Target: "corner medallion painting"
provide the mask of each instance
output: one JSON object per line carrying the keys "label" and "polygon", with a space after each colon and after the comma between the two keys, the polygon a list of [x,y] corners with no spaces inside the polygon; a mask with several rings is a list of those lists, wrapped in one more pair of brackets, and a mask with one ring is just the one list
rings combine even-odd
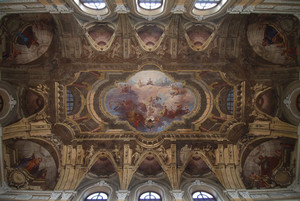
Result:
{"label": "corner medallion painting", "polygon": [[295,145],[293,140],[289,139],[275,139],[273,140],[267,141],[259,145],[252,150],[247,157],[245,161],[243,170],[244,182],[247,188],[261,189],[262,188],[275,188],[286,187],[292,183],[294,178],[295,172],[294,173],[295,167],[295,159],[293,154]]}
{"label": "corner medallion painting", "polygon": [[118,117],[119,120],[124,121],[128,121],[130,125],[139,131],[148,133],[155,132],[160,132],[167,128],[173,121],[178,121],[182,120],[184,116],[189,114],[193,110],[195,103],[195,96],[189,88],[184,87],[184,83],[172,81],[167,75],[159,71],[151,70],[143,71],[137,73],[125,82],[118,83],[116,87],[111,89],[106,93],[105,104],[107,111],[111,114]]}

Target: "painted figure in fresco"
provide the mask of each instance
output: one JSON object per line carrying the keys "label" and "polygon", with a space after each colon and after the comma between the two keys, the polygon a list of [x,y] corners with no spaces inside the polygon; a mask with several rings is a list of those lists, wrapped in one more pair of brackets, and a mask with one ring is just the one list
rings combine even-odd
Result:
{"label": "painted figure in fresco", "polygon": [[274,27],[270,25],[266,25],[265,27],[264,36],[262,43],[263,46],[268,46],[274,44],[280,44],[282,45],[284,41],[283,40],[282,36],[280,34]]}
{"label": "painted figure in fresco", "polygon": [[141,153],[143,152],[143,148],[139,145],[136,145],[135,152],[132,156],[133,163],[136,164],[136,163],[140,157]]}
{"label": "painted figure in fresco", "polygon": [[183,164],[184,162],[187,158],[188,154],[190,153],[192,149],[192,144],[190,147],[186,144],[185,146],[181,148],[180,153],[180,159]]}
{"label": "painted figure in fresco", "polygon": [[44,168],[40,170],[40,165],[42,162],[42,158],[36,158],[34,154],[32,154],[32,156],[28,158],[24,158],[22,159],[17,167],[18,168],[22,168],[32,176],[36,177],[38,179],[45,179],[47,171],[45,168]]}
{"label": "painted figure in fresco", "polygon": [[147,85],[153,85],[153,82],[151,78],[149,78],[148,82],[147,80]]}
{"label": "painted figure in fresco", "polygon": [[165,162],[167,160],[168,156],[168,155],[164,147],[163,146],[162,144],[157,150],[159,153],[158,154]]}
{"label": "painted figure in fresco", "polygon": [[117,145],[115,145],[115,147],[112,151],[114,157],[117,163],[121,162],[120,161],[120,153],[119,149]]}
{"label": "painted figure in fresco", "polygon": [[194,103],[194,95],[187,89],[182,87],[181,83],[172,82],[167,76],[160,72],[156,71],[143,71],[138,73],[130,79],[129,78],[128,83],[119,83],[117,87],[108,92],[106,104],[110,112],[114,115],[118,116],[120,121],[128,121],[131,126],[140,131],[147,132],[160,132],[170,124],[173,120],[180,120],[182,116],[190,113],[190,109]]}
{"label": "painted figure in fresco", "polygon": [[37,41],[37,37],[36,39],[35,35],[33,31],[33,27],[32,26],[28,26],[23,32],[17,32],[17,35],[16,33],[17,38],[16,42],[21,45],[25,45],[28,49],[29,48],[33,45],[37,46],[40,44]]}
{"label": "painted figure in fresco", "polygon": [[93,156],[94,154],[94,150],[95,152],[94,147],[92,144],[88,152],[88,155],[86,155],[85,160],[85,164],[88,164]]}
{"label": "painted figure in fresco", "polygon": [[271,177],[272,175],[273,170],[277,167],[280,161],[280,158],[276,156],[264,156],[260,155],[259,157],[259,161],[253,161],[256,163],[260,166],[261,170],[261,176],[265,176]]}

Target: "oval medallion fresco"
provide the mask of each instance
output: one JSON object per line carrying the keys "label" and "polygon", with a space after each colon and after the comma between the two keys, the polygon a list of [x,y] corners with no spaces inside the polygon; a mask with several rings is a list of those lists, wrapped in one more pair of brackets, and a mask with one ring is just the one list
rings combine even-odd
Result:
{"label": "oval medallion fresco", "polygon": [[43,22],[38,22],[40,23],[36,23],[33,25],[31,24],[27,25],[18,31],[16,35],[15,42],[13,46],[13,50],[15,53],[14,57],[16,61],[17,64],[25,64],[33,61],[37,59],[45,53],[48,49],[52,41],[53,35],[52,27],[50,21],[48,24]]}
{"label": "oval medallion fresco", "polygon": [[189,88],[184,87],[184,84],[180,82],[174,82],[165,74],[159,71],[151,70],[147,71],[142,71],[137,73],[126,82],[119,82],[116,87],[109,90],[106,95],[105,100],[105,105],[108,112],[113,115],[118,117],[119,120],[124,121],[128,121],[130,125],[139,131],[148,133],[153,132],[160,132],[169,126],[172,122],[181,120],[184,116],[189,114],[193,110],[195,103],[195,96]]}

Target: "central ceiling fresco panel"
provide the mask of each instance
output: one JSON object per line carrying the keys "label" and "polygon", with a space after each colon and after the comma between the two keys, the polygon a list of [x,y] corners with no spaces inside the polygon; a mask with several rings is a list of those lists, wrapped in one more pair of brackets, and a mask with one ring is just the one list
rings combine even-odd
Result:
{"label": "central ceiling fresco panel", "polygon": [[109,113],[118,117],[119,120],[124,120],[129,122],[129,124],[139,131],[144,132],[158,132],[162,131],[171,124],[174,120],[181,120],[183,116],[187,115],[194,109],[195,103],[195,96],[191,89],[184,86],[184,83],[172,81],[167,75],[161,72],[152,70],[148,71],[142,71],[137,73],[128,80],[128,82],[119,82],[116,87],[108,91],[104,102]]}
{"label": "central ceiling fresco panel", "polygon": [[66,96],[66,113],[67,117],[78,129],[78,133],[85,134],[116,132],[125,132],[147,134],[152,134],[187,131],[192,132],[200,131],[203,132],[219,132],[231,119],[235,113],[234,107],[228,109],[227,97],[231,94],[230,98],[234,96],[234,86],[224,80],[223,72],[203,71],[196,72],[180,71],[163,71],[153,65],[146,65],[138,71],[129,72],[125,71],[95,71],[79,72],[76,79],[72,83],[68,84],[65,92]]}

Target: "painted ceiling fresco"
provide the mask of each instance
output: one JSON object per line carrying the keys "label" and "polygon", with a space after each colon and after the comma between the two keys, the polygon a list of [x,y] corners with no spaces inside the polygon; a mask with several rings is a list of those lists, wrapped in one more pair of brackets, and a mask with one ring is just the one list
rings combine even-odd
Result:
{"label": "painted ceiling fresco", "polygon": [[[68,118],[77,125],[81,133],[86,133],[90,132],[94,133],[108,131],[106,130],[121,129],[124,131],[134,131],[146,134],[165,132],[180,129],[188,129],[191,131],[199,130],[203,132],[213,131],[219,132],[223,124],[230,120],[235,108],[231,106],[226,106],[226,100],[229,92],[233,101],[234,92],[233,87],[226,82],[220,72],[205,71],[194,73],[190,72],[180,73],[166,72],[160,71],[156,66],[145,66],[146,69],[136,72],[125,72],[121,73],[111,72],[101,72],[91,71],[78,74],[76,80],[67,87],[67,93],[72,93],[73,101],[67,106],[67,110],[72,103],[73,110],[67,112]],[[217,105],[213,103],[213,96],[218,97],[219,101]]]}
{"label": "painted ceiling fresco", "polygon": [[34,142],[25,140],[21,140],[14,142],[9,146],[9,150],[15,150],[9,153],[8,153],[11,160],[9,164],[6,164],[6,168],[11,178],[10,182],[11,181],[10,185],[19,188],[25,188],[29,185],[37,190],[55,189],[54,188],[56,184],[57,172],[57,167],[56,163],[54,159],[47,149],[43,146]]}
{"label": "painted ceiling fresco", "polygon": [[258,189],[263,188],[272,188],[280,186],[283,187],[290,185],[292,183],[295,165],[295,155],[293,154],[295,141],[286,139],[274,139],[262,143],[251,151],[247,157],[245,161],[243,169],[243,173],[245,184],[248,188],[254,188]]}
{"label": "painted ceiling fresco", "polygon": [[49,48],[51,44],[53,36],[53,25],[52,18],[47,15],[36,16],[35,22],[17,21],[10,21],[5,18],[4,21],[5,26],[7,27],[4,32],[8,37],[7,40],[13,39],[13,43],[9,45],[5,52],[3,53],[2,57],[2,61],[7,64],[8,63],[24,64],[29,63],[36,60],[42,56]]}
{"label": "painted ceiling fresco", "polygon": [[181,120],[183,116],[188,115],[194,108],[196,98],[195,97],[192,90],[183,86],[183,83],[178,82],[174,82],[167,76],[163,73],[158,71],[142,71],[137,73],[129,79],[127,83],[118,83],[118,86],[108,91],[105,101],[106,107],[110,113],[118,117],[119,120],[126,120],[136,129],[142,132],[158,132],[162,131],[174,121]]}
{"label": "painted ceiling fresco", "polygon": [[[176,179],[189,178],[205,178],[212,177],[227,189],[239,188],[244,189],[278,188],[290,186],[295,176],[295,143],[297,138],[296,129],[282,118],[280,104],[283,87],[270,78],[275,71],[257,71],[266,73],[268,82],[256,83],[255,78],[265,80],[263,73],[256,73],[259,65],[250,65],[248,60],[255,60],[266,68],[272,68],[274,64],[292,65],[295,69],[296,59],[292,40],[296,40],[293,17],[282,18],[283,22],[255,16],[242,16],[240,21],[232,26],[231,19],[239,19],[231,16],[221,25],[209,27],[205,25],[186,26],[178,15],[166,30],[157,25],[137,26],[130,26],[130,21],[120,27],[101,24],[92,24],[86,27],[68,22],[74,16],[54,18],[62,27],[51,26],[52,21],[42,17],[35,21],[33,16],[28,21],[18,18],[19,23],[7,22],[16,26],[3,24],[3,27],[14,27],[2,30],[3,45],[12,33],[14,40],[2,47],[4,71],[2,78],[19,84],[15,88],[19,98],[17,118],[11,125],[4,127],[3,138],[5,173],[9,186],[15,189],[47,190],[60,189],[76,189],[83,180],[119,178],[117,184],[126,188],[136,171],[142,177],[166,176],[174,188],[179,189],[181,183]],[[129,30],[125,38],[120,30],[125,27]],[[125,163],[131,175],[122,170]],[[288,77],[294,79],[292,71],[288,71]],[[14,63],[11,71],[6,70]],[[251,75],[250,68],[256,68]],[[181,27],[179,32],[173,27]],[[288,82],[279,79],[278,83]],[[286,75],[283,70],[278,72]]]}
{"label": "painted ceiling fresco", "polygon": [[266,60],[276,64],[295,64],[296,61],[297,49],[294,44],[293,40],[294,36],[292,36],[295,29],[295,24],[297,21],[296,19],[287,17],[278,17],[278,20],[271,19],[264,16],[259,17],[255,16],[250,21],[247,32],[248,40],[254,51],[261,57]]}

